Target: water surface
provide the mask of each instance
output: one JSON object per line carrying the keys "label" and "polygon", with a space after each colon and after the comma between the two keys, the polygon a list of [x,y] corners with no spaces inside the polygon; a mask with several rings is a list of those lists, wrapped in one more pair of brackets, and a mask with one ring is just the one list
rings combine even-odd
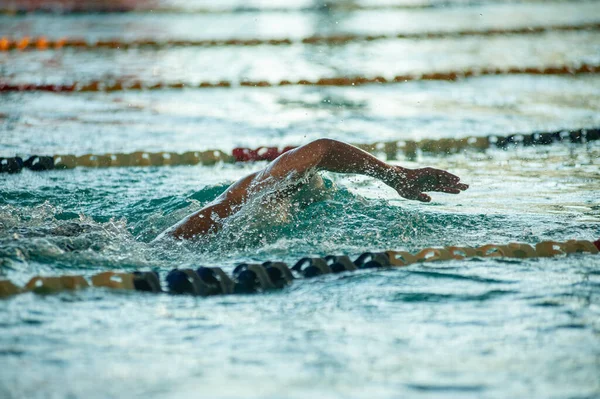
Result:
{"label": "water surface", "polygon": [[[46,296],[26,294],[0,301],[0,396],[8,398],[184,397],[331,398],[459,397],[464,398],[591,398],[600,396],[600,257],[582,254],[550,259],[480,259],[422,264],[395,270],[370,270],[298,281],[278,293],[202,298],[92,289]],[[323,173],[331,192],[329,198],[294,213],[287,223],[264,225],[254,223],[252,211],[235,218],[221,234],[193,242],[151,242],[161,231],[215,198],[236,180],[267,164],[91,169],[0,175],[0,275],[22,285],[35,275],[92,274],[101,271],[157,270],[163,277],[172,267],[220,266],[229,271],[239,262],[274,260],[293,261],[304,255],[348,254],[354,257],[365,250],[414,250],[435,246],[600,238],[600,144],[588,143],[463,153],[445,157],[422,155],[411,161],[401,156],[395,163],[408,167],[435,166],[457,174],[472,187],[460,196],[437,194],[429,205],[401,200],[391,189],[372,179]],[[323,136],[358,143],[392,140],[477,136],[599,126],[600,78],[590,77],[499,76],[467,79],[456,82],[414,82],[392,85],[334,88],[298,87],[164,90],[159,92],[86,93],[13,93],[0,95],[0,156],[148,151],[229,150],[237,146],[300,145]],[[553,33],[541,35],[411,41],[394,40],[334,47],[319,46],[111,51],[10,52],[0,54],[0,80],[11,82],[64,82],[129,76],[147,81],[307,78],[347,74],[392,74],[478,67],[532,66],[599,61],[596,32]],[[301,37],[319,33],[385,33],[591,22],[599,21],[597,3],[485,2],[481,5],[325,13],[304,11],[305,3],[290,4],[296,10],[272,12],[47,15],[0,16],[0,37],[33,35],[138,38]]]}

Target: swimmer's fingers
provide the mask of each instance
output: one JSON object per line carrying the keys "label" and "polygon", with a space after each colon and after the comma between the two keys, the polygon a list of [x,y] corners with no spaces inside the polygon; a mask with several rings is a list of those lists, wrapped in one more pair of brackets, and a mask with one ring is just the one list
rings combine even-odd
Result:
{"label": "swimmer's fingers", "polygon": [[424,191],[428,191],[435,190],[436,187],[445,187],[458,186],[460,179],[459,177],[448,172],[443,170],[432,168],[425,168],[417,170],[416,177],[418,184],[422,187]]}
{"label": "swimmer's fingers", "polygon": [[422,174],[426,176],[434,176],[443,181],[454,183],[458,182],[460,179],[459,177],[447,171],[430,167],[426,167],[421,169]]}
{"label": "swimmer's fingers", "polygon": [[460,181],[460,177],[448,172],[445,172],[445,177],[449,183],[456,184]]}
{"label": "swimmer's fingers", "polygon": [[469,185],[463,184],[455,184],[457,185],[449,186],[438,186],[434,187],[431,191],[441,192],[445,193],[454,194],[458,194],[467,189]]}
{"label": "swimmer's fingers", "polygon": [[416,199],[421,202],[431,202],[431,200],[432,200],[430,196],[424,193],[420,193]]}
{"label": "swimmer's fingers", "polygon": [[458,194],[462,191],[458,189],[453,187],[437,187],[432,190],[433,191],[451,194]]}
{"label": "swimmer's fingers", "polygon": [[408,179],[398,191],[401,196],[407,199],[423,202],[429,202],[433,199],[424,192],[441,192],[451,194],[457,194],[469,188],[468,184],[460,183],[459,177],[443,170],[432,168],[414,169],[411,174],[408,175]]}
{"label": "swimmer's fingers", "polygon": [[399,193],[402,197],[410,200],[414,200],[422,202],[430,202],[432,198],[428,195],[424,193],[417,191],[399,191]]}
{"label": "swimmer's fingers", "polygon": [[[416,200],[422,202],[431,202],[432,198],[428,194],[421,192],[412,192],[408,193],[401,193],[402,197],[412,200]],[[432,191],[445,193],[452,194],[458,194],[463,191],[456,186],[437,186],[432,189],[427,191]],[[467,187],[464,189],[468,188],[468,185],[461,185]]]}

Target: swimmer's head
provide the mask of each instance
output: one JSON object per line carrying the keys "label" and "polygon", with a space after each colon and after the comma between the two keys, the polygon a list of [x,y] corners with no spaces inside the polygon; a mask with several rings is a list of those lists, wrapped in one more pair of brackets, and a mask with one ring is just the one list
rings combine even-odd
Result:
{"label": "swimmer's head", "polygon": [[305,207],[314,203],[323,201],[329,198],[327,188],[323,179],[319,174],[315,173],[310,176],[310,180],[302,187],[298,193],[297,197],[295,199],[300,206],[301,207]]}

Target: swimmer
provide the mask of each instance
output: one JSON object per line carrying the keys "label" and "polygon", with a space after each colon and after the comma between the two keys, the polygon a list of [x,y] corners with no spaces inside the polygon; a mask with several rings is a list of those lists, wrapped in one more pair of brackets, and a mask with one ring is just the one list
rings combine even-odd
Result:
{"label": "swimmer", "polygon": [[313,191],[323,190],[324,184],[317,171],[365,175],[378,179],[395,190],[403,198],[425,202],[431,201],[431,197],[424,193],[429,191],[458,194],[469,186],[460,182],[460,178],[448,172],[432,168],[409,169],[388,164],[358,148],[339,141],[328,139],[319,139],[281,155],[261,170],[245,177],[233,184],[221,195],[202,209],[188,216],[161,234],[157,239],[168,235],[178,239],[190,239],[196,236],[217,232],[222,226],[224,220],[239,211],[251,200],[262,194],[268,194],[260,200],[267,206],[276,206],[286,202],[300,191],[306,188]]}

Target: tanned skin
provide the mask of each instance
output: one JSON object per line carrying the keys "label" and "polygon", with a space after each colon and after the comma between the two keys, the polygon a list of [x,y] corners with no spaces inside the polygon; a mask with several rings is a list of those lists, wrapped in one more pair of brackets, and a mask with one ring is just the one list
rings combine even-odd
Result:
{"label": "tanned skin", "polygon": [[[222,220],[238,212],[250,197],[284,181],[294,181],[301,185],[309,174],[319,171],[366,175],[380,180],[395,190],[403,198],[425,202],[431,201],[431,197],[423,192],[429,191],[458,194],[469,186],[460,182],[460,178],[448,172],[432,168],[409,169],[388,164],[358,148],[339,141],[328,139],[320,139],[282,154],[265,168],[241,179],[232,185],[222,194],[212,202],[200,210],[188,216],[159,236],[169,235],[179,239],[187,239],[217,231],[221,228]],[[290,191],[277,193],[279,200],[291,195]]]}

